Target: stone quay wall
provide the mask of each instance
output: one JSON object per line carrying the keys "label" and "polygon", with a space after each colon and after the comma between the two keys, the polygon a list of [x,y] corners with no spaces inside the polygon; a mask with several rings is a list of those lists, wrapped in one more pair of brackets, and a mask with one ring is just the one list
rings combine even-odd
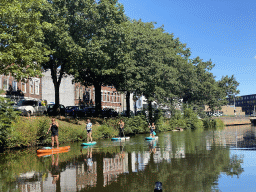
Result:
{"label": "stone quay wall", "polygon": [[256,119],[256,117],[241,116],[237,116],[229,117],[224,116],[222,117],[216,117],[222,120],[226,126],[233,125],[240,125],[251,124],[253,121],[255,117],[255,121]]}

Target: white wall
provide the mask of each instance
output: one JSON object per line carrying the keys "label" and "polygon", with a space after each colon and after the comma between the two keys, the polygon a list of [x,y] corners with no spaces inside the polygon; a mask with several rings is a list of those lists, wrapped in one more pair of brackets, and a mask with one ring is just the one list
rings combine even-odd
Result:
{"label": "white wall", "polygon": [[[74,102],[75,104],[74,84],[72,84],[72,76],[68,76],[63,78],[62,78],[60,86],[60,104],[62,104],[65,106],[70,106],[75,105]],[[42,79],[42,99],[47,101],[48,104],[52,102],[55,103],[55,92],[50,70],[47,71],[43,73],[44,77]]]}

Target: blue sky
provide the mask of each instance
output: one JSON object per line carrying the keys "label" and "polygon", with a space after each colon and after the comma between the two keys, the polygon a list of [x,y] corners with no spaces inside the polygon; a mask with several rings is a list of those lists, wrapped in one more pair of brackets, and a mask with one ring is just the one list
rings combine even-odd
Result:
{"label": "blue sky", "polygon": [[119,3],[123,4],[126,15],[132,19],[142,19],[143,22],[157,22],[156,27],[163,26],[167,33],[173,33],[176,38],[179,38],[182,43],[186,43],[187,47],[191,49],[192,54],[191,58],[199,57],[205,61],[211,60],[216,65],[211,72],[216,76],[216,80],[220,80],[222,76],[229,76],[234,75],[236,79],[240,84],[238,88],[240,91],[240,95],[256,94],[256,48],[256,4],[255,0],[168,0],[119,0]]}

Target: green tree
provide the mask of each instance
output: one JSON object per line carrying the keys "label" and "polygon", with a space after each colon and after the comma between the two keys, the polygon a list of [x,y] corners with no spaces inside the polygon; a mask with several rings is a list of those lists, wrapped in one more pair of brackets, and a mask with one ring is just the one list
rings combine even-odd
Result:
{"label": "green tree", "polygon": [[17,79],[21,79],[41,75],[41,63],[45,62],[48,58],[46,57],[50,52],[44,47],[42,42],[44,38],[42,30],[48,27],[47,22],[40,23],[41,13],[37,8],[42,7],[46,0],[2,0],[0,3],[0,74],[8,75],[9,73]]}
{"label": "green tree", "polygon": [[190,59],[185,68],[179,68],[179,75],[181,84],[180,85],[180,97],[183,98],[183,102],[186,103],[199,106],[202,105],[208,105],[213,111],[219,109],[226,104],[226,97],[231,93],[239,93],[239,90],[237,90],[237,86],[240,84],[235,80],[234,76],[228,77],[229,76],[222,77],[221,81],[216,81],[215,77],[211,71],[215,65],[210,61],[204,61],[198,57],[194,58],[195,59]]}
{"label": "green tree", "polygon": [[55,111],[59,103],[59,90],[62,79],[65,75],[70,74],[70,70],[78,63],[81,54],[81,49],[77,42],[79,34],[81,32],[79,24],[83,13],[88,7],[87,5],[87,1],[83,0],[72,1],[60,0],[53,0],[51,1],[47,1],[41,11],[42,13],[42,23],[46,22],[52,27],[45,28],[43,32],[44,36],[44,45],[47,49],[51,50],[51,54],[48,57],[48,61],[43,63],[42,65],[45,70],[50,70],[54,86],[55,92],[55,102],[56,106]]}
{"label": "green tree", "polygon": [[122,25],[126,19],[123,8],[120,4],[117,3],[117,0],[102,0],[98,2],[91,1],[92,5],[89,14],[87,14],[87,18],[81,25],[79,44],[83,49],[82,55],[83,55],[81,62],[74,67],[73,73],[76,81],[81,83],[86,86],[90,85],[94,85],[95,91],[95,96],[96,112],[99,114],[101,111],[101,85],[113,85],[113,76],[120,73],[119,66],[125,58],[122,49],[123,42],[124,32]]}
{"label": "green tree", "polygon": [[227,102],[226,98],[228,97],[230,98],[234,98],[236,94],[238,94],[241,92],[237,89],[239,85],[239,82],[237,82],[233,74],[231,77],[225,76],[224,75],[220,81],[218,81],[218,85],[221,90],[222,88],[222,92],[226,93],[225,94],[225,98],[223,100],[224,104],[228,103]]}
{"label": "green tree", "polygon": [[154,23],[145,23],[140,20],[138,21],[132,20],[132,26],[131,53],[133,62],[131,66],[126,65],[124,73],[126,74],[126,83],[128,89],[135,91],[139,94],[143,95],[147,98],[149,109],[149,117],[152,118],[152,102],[156,101],[159,103],[169,102],[168,99],[173,97],[177,94],[178,82],[177,80],[178,72],[177,68],[186,60],[190,53],[185,44],[182,44],[179,39],[175,39],[173,34],[166,33],[162,27],[158,28],[155,28]]}

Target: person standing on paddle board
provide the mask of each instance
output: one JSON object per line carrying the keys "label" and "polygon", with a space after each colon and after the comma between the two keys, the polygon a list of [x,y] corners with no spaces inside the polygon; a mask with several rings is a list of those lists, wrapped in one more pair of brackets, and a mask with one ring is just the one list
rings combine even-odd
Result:
{"label": "person standing on paddle board", "polygon": [[150,130],[150,137],[155,137],[153,133],[155,129],[155,126],[153,122],[151,126],[149,122],[149,126],[148,126]]}
{"label": "person standing on paddle board", "polygon": [[119,136],[120,138],[123,132],[124,134],[123,130],[124,132],[124,125],[125,125],[123,121],[122,122],[122,118],[118,124],[119,124]]}
{"label": "person standing on paddle board", "polygon": [[91,137],[92,133],[92,122],[91,124],[90,119],[88,119],[87,122],[86,126],[87,134],[87,141],[88,143],[90,139],[91,141],[92,143],[92,135]]}
{"label": "person standing on paddle board", "polygon": [[55,118],[52,118],[52,123],[51,123],[49,128],[47,132],[47,135],[51,129],[52,134],[51,136],[52,144],[52,148],[54,148],[54,139],[56,142],[57,148],[59,148],[58,135],[58,129],[59,125],[57,121],[56,122]]}

